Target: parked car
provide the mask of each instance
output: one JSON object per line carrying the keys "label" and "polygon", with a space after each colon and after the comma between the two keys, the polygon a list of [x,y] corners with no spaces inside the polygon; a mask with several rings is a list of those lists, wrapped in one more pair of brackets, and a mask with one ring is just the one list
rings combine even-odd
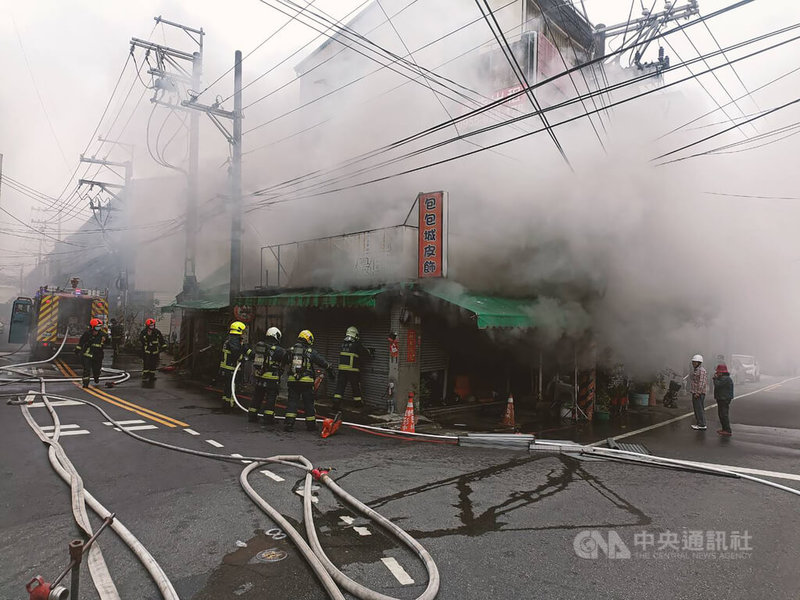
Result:
{"label": "parked car", "polygon": [[731,364],[730,368],[732,377],[735,383],[742,383],[750,381],[755,382],[760,381],[760,368],[757,360],[753,355],[731,354]]}

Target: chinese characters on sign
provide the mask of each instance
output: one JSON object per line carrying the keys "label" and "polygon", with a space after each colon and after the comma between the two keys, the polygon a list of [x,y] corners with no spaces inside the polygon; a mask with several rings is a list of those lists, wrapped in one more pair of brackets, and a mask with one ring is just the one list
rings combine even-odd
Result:
{"label": "chinese characters on sign", "polygon": [[586,559],[606,558],[611,559],[647,559],[734,560],[751,558],[753,550],[752,536],[748,531],[692,530],[683,529],[679,532],[669,530],[656,532],[640,531],[633,534],[633,553],[630,548],[630,541],[626,542],[619,532],[611,530],[607,532],[592,530],[580,531],[573,540],[573,547],[578,557]]}
{"label": "chinese characters on sign", "polygon": [[417,333],[414,329],[410,329],[407,331],[406,350],[406,363],[415,363],[417,359],[417,352],[418,342]]}
{"label": "chinese characters on sign", "polygon": [[446,207],[446,194],[442,192],[418,194],[419,216],[418,278],[446,277],[447,262]]}

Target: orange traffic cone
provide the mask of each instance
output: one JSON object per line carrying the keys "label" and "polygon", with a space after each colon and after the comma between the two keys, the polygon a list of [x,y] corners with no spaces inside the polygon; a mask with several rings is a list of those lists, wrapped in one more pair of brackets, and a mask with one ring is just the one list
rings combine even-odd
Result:
{"label": "orange traffic cone", "polygon": [[508,400],[505,412],[502,421],[502,425],[510,427],[515,427],[515,416],[513,395],[509,394]]}
{"label": "orange traffic cone", "polygon": [[415,432],[414,398],[413,392],[409,392],[408,401],[403,420],[401,428],[401,432],[411,433]]}

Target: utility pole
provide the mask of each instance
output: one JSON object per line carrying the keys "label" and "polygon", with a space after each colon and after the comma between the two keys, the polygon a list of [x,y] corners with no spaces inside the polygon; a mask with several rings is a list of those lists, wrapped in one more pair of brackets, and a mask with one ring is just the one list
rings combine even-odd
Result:
{"label": "utility pole", "polygon": [[231,253],[230,276],[230,297],[232,305],[241,290],[241,281],[242,259],[241,255],[242,239],[242,146],[242,53],[238,49],[235,53],[234,84],[234,101],[231,182],[232,197],[231,202],[232,213],[231,218]]}
{"label": "utility pole", "polygon": [[[234,77],[234,111],[229,111],[219,108],[219,104],[205,105],[197,103],[197,96],[193,96],[188,100],[181,103],[183,107],[206,113],[231,146],[232,161],[229,169],[231,204],[231,246],[230,283],[229,298],[232,305],[241,290],[241,276],[242,262],[241,258],[242,236],[242,170],[241,166],[242,154],[241,148],[242,128],[242,52],[237,50],[235,54]],[[227,129],[220,119],[230,120],[232,124],[232,133]]]}
{"label": "utility pole", "polygon": [[[132,38],[131,46],[145,49],[148,55],[154,53],[157,66],[148,70],[148,74],[156,77],[155,84],[156,92],[151,102],[164,105],[174,109],[175,105],[164,102],[159,98],[159,91],[167,92],[178,91],[178,83],[190,85],[189,96],[194,99],[200,88],[202,75],[204,31],[166,20],[159,16],[154,18],[156,22],[177,28],[185,32],[198,46],[198,51],[190,53],[136,38]],[[184,269],[183,295],[187,300],[197,296],[196,255],[198,224],[197,212],[199,181],[199,113],[190,115],[186,218],[186,247]],[[191,73],[184,69],[178,61],[192,62]]]}

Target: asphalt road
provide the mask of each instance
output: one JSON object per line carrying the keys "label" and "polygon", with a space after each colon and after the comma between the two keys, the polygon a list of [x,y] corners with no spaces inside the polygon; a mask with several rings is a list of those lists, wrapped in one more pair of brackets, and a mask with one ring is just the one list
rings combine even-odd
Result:
{"label": "asphalt road", "polygon": [[[333,466],[332,476],[348,491],[408,531],[430,551],[441,572],[441,599],[530,598],[797,598],[800,585],[797,542],[799,497],[743,480],[555,455],[399,441],[346,429],[326,441],[299,429],[292,435],[246,423],[243,416],[221,414],[207,391],[179,387],[172,377],[162,376],[153,390],[141,389],[136,380],[93,396],[69,383],[49,383],[48,392],[94,401],[112,416],[147,438],[198,450],[247,456],[302,454],[319,466]],[[326,596],[294,546],[243,492],[238,480],[243,465],[195,457],[148,445],[111,428],[99,413],[80,404],[56,407],[65,432],[81,432],[60,439],[88,489],[139,538],[166,571],[182,599],[272,598],[314,599]],[[69,489],[52,471],[45,448],[24,420],[20,407],[2,405],[0,423],[0,560],[0,599],[25,598],[24,584],[35,574],[51,580],[67,562],[67,543],[78,534],[71,515]],[[655,454],[790,474],[773,480],[800,490],[800,379],[769,388],[776,380],[767,379],[743,391],[767,388],[733,402],[734,437],[722,440],[715,433],[716,411],[709,411],[709,431],[697,434],[684,419],[623,440],[643,444]],[[418,558],[374,524],[346,509],[325,488],[316,490],[315,516],[320,538],[332,561],[353,579],[396,598],[417,598],[428,581]],[[282,465],[257,468],[250,478],[252,485],[292,523],[301,526],[301,472]],[[110,530],[101,535],[100,544],[122,598],[160,598],[146,572]],[[53,425],[46,409],[34,405],[29,409],[39,425]],[[81,598],[97,598],[84,568]],[[1,387],[2,393],[24,392],[26,386]],[[728,553],[733,541],[740,549]]]}

